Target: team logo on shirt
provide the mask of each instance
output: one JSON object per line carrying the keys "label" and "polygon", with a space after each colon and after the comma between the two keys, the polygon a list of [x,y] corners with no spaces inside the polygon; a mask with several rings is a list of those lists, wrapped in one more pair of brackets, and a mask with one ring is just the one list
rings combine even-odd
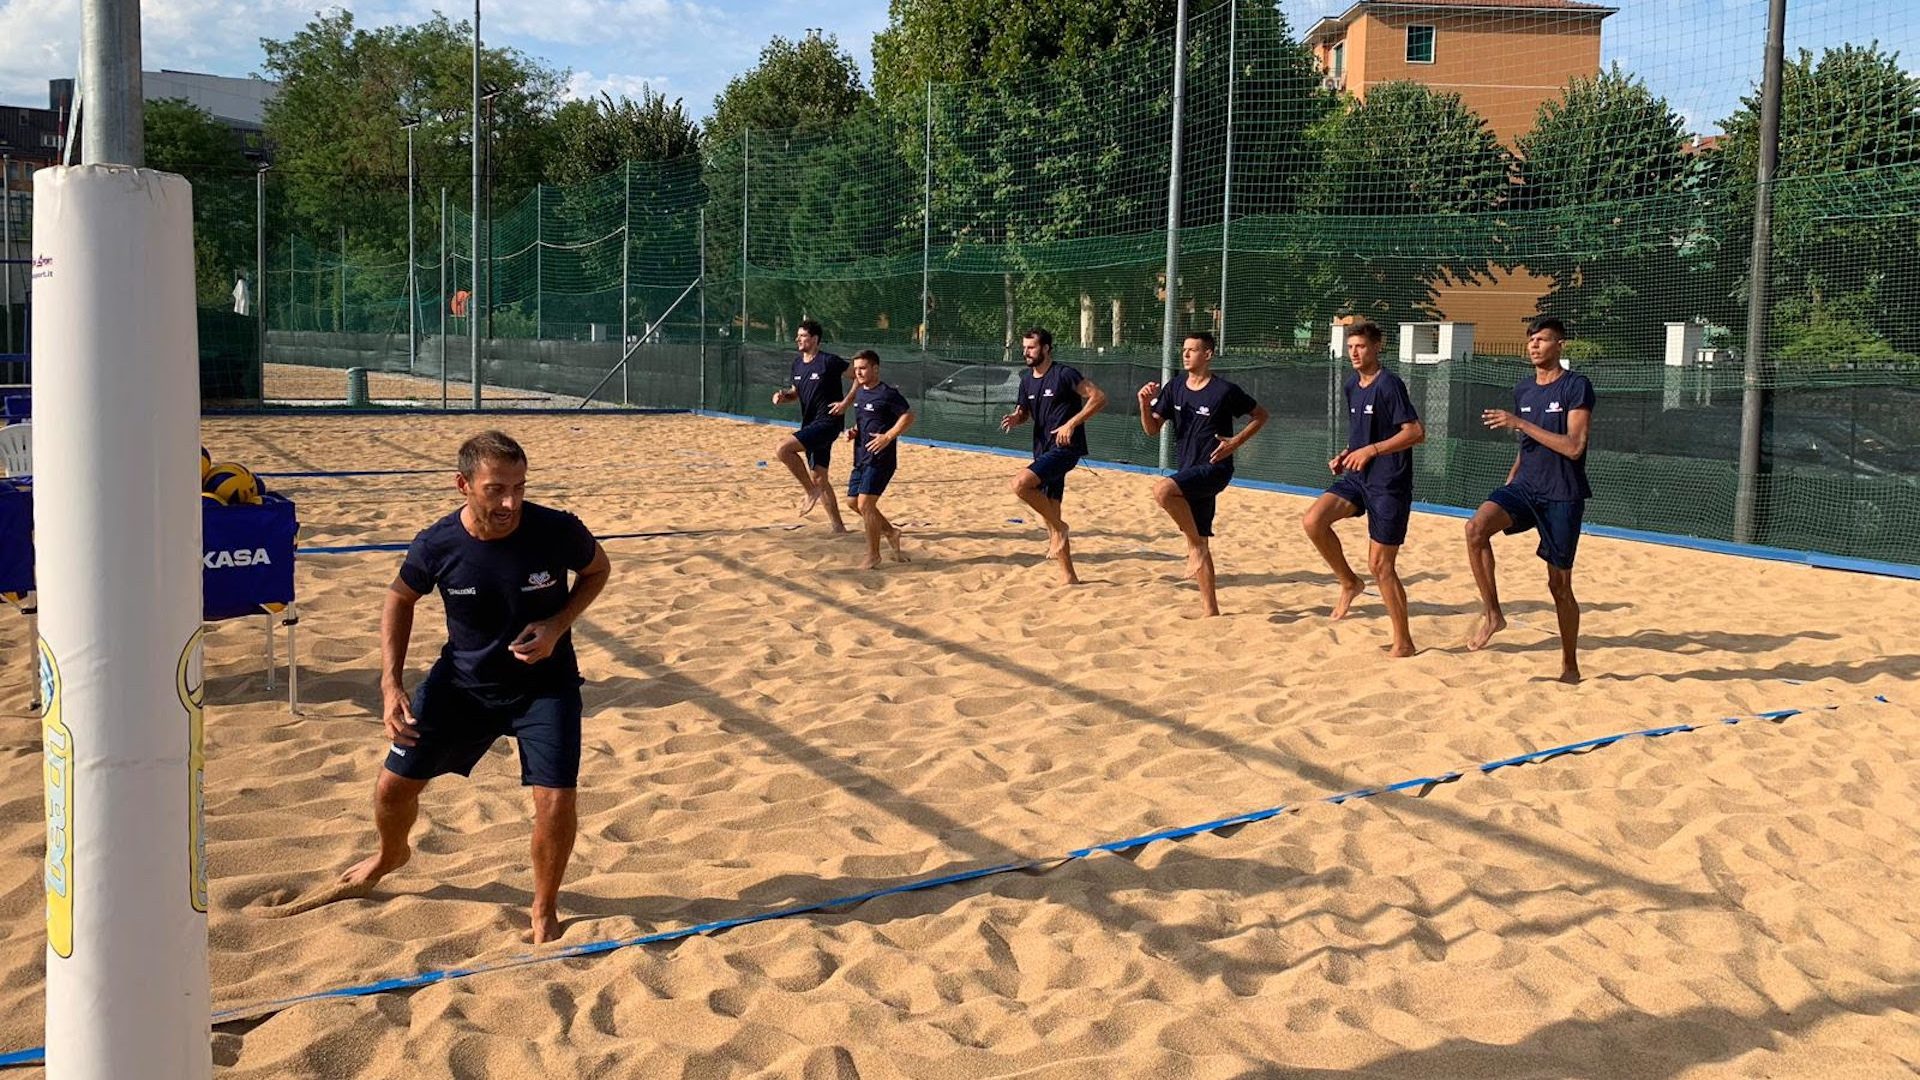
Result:
{"label": "team logo on shirt", "polygon": [[1546,408],[1546,412],[1551,413],[1558,413],[1563,411],[1560,401],[1549,402]]}
{"label": "team logo on shirt", "polygon": [[1529,413],[1533,411],[1532,406],[1526,406],[1522,405],[1520,409],[1520,413]]}
{"label": "team logo on shirt", "polygon": [[1373,404],[1367,404],[1364,408],[1364,413],[1367,415],[1374,415],[1374,408]]}
{"label": "team logo on shirt", "polygon": [[1210,406],[1196,406],[1196,414],[1202,416],[1211,416]]}
{"label": "team logo on shirt", "polygon": [[874,403],[869,402],[861,404],[861,408],[866,411],[873,411],[875,407]]}
{"label": "team logo on shirt", "polygon": [[447,596],[473,596],[477,595],[477,587],[468,587],[464,588],[449,588],[445,590]]}
{"label": "team logo on shirt", "polygon": [[809,375],[810,380],[814,381],[818,381],[820,377],[819,373],[816,372]]}
{"label": "team logo on shirt", "polygon": [[522,591],[535,591],[551,587],[557,583],[552,574],[546,571],[537,571],[529,575],[528,584],[522,587]]}
{"label": "team logo on shirt", "polygon": [[1049,398],[1054,397],[1054,391],[1052,388],[1048,388],[1043,391],[1043,396]]}

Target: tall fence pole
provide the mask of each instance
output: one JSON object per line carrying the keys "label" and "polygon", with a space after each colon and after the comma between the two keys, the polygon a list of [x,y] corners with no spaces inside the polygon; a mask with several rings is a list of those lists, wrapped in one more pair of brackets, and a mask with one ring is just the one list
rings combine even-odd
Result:
{"label": "tall fence pole", "polygon": [[260,378],[262,397],[265,389],[264,365],[266,356],[267,285],[265,268],[266,248],[265,233],[266,165],[256,170],[256,285],[253,298],[256,316],[256,366]]}
{"label": "tall fence pole", "polygon": [[481,410],[480,349],[476,303],[479,299],[479,268],[482,170],[481,81],[481,15],[480,0],[475,0],[474,9],[471,102],[471,189],[470,250],[472,254],[473,284],[467,306],[468,331],[470,352],[471,405],[475,411]]}
{"label": "tall fence pole", "polygon": [[542,225],[544,198],[544,185],[536,184],[536,241],[535,245],[536,263],[536,340],[543,338],[544,285],[543,276],[543,229]]}
{"label": "tall fence pole", "polygon": [[409,309],[409,345],[408,349],[409,375],[413,375],[417,363],[418,317],[416,270],[416,234],[414,186],[415,180],[414,133],[417,123],[407,125],[408,155],[407,207],[407,294]]}
{"label": "tall fence pole", "polygon": [[447,352],[446,322],[449,300],[447,286],[448,253],[447,248],[447,189],[443,185],[440,195],[439,240],[439,289],[437,305],[439,309],[440,337],[439,359],[443,411],[448,407]]}
{"label": "tall fence pole", "polygon": [[932,84],[929,80],[926,86],[926,109],[923,199],[922,317],[920,326],[922,350],[927,351],[930,345],[930,248],[931,226],[931,155],[933,111]]}
{"label": "tall fence pole", "polygon": [[[1173,359],[1176,342],[1177,287],[1182,179],[1182,165],[1188,1],[1179,0],[1177,7],[1173,101],[1170,146],[1170,172],[1168,186],[1167,231],[1163,317],[1162,385],[1173,378]],[[1159,465],[1163,470],[1170,465],[1172,431],[1170,426],[1163,429],[1159,447]]]}
{"label": "tall fence pole", "polygon": [[700,295],[699,350],[699,390],[698,407],[702,410],[706,408],[707,330],[707,294],[706,229],[705,206],[698,210]]}
{"label": "tall fence pole", "polygon": [[1772,185],[1778,161],[1786,0],[1771,0],[1763,86],[1753,242],[1750,260],[1750,287],[1743,383],[1741,438],[1733,539],[1740,543],[1755,543],[1758,486],[1765,390],[1764,382],[1772,213]]}
{"label": "tall fence pole", "polygon": [[[620,348],[623,358],[628,347],[629,327],[629,308],[632,201],[631,160],[623,162],[623,201],[622,246],[621,314]],[[622,399],[624,405],[631,406],[629,366],[622,364]]]}
{"label": "tall fence pole", "polygon": [[[0,235],[0,259],[10,260],[14,258],[12,235],[13,201],[11,183],[11,166],[10,155],[0,155]],[[6,343],[1,351],[14,352],[15,323],[12,290],[12,262],[0,263],[0,271],[4,276],[0,289],[5,298]]]}
{"label": "tall fence pole", "polygon": [[743,128],[742,136],[743,158],[742,184],[741,245],[740,261],[741,265],[741,333],[740,338],[743,348],[747,339],[749,327],[747,271],[748,267],[748,217],[750,141],[750,128]]}
{"label": "tall fence pole", "polygon": [[342,333],[345,328],[345,274],[347,263],[346,228],[344,224],[339,227],[339,265],[337,275],[336,320],[335,333]]}
{"label": "tall fence pole", "polygon": [[1228,74],[1226,109],[1225,160],[1222,211],[1218,346],[1224,352],[1227,342],[1228,281],[1229,275],[1231,204],[1233,172],[1234,124],[1234,101],[1237,76],[1237,0],[1232,0],[1230,7]]}

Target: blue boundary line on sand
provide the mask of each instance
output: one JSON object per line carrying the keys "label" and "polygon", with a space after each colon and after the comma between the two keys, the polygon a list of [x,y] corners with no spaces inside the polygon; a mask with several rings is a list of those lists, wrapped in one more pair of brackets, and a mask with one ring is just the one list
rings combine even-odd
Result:
{"label": "blue boundary line on sand", "polygon": [[[1632,738],[1653,738],[1739,723],[1751,719],[1779,723],[1810,710],[1786,708],[1699,724],[1682,724],[1628,731],[1556,746],[1445,773],[1407,779],[1377,788],[1363,788],[1319,798],[1298,806],[1286,804],[1074,849],[1060,856],[1024,860],[920,879],[838,897],[631,937],[590,942],[540,954],[525,954],[489,964],[441,969],[248,1005],[212,1013],[211,1024],[263,1017],[302,1003],[360,997],[411,989],[555,961],[598,955],[633,947],[711,935],[748,925],[853,906],[884,897],[912,893],[1004,874],[1054,867],[1102,853],[1117,853],[1271,819],[1313,803],[1338,804],[1414,789],[1420,796],[1433,787],[1459,780],[1470,771],[1483,774],[1601,748]],[[44,1062],[44,1046],[0,1055],[0,1068]],[[1885,695],[1877,695],[1874,701],[1887,704]],[[1839,705],[1826,705],[1821,711],[1837,710]]]}
{"label": "blue boundary line on sand", "polygon": [[[1617,526],[1585,524],[1584,534],[1709,552],[1719,554],[1806,565],[1817,568],[1920,580],[1920,566],[1814,552],[1662,533]],[[1234,486],[1316,498],[1326,489],[1271,481],[1235,478]],[[1030,457],[1027,453],[1003,448],[905,436],[904,442],[955,450],[985,452],[1001,456]],[[1087,458],[1083,462],[1085,466],[1157,476],[1168,475],[1157,467]],[[1425,502],[1414,502],[1414,511],[1460,519],[1470,518],[1475,510]],[[775,426],[793,425],[760,417],[707,410],[691,410],[691,414]]]}

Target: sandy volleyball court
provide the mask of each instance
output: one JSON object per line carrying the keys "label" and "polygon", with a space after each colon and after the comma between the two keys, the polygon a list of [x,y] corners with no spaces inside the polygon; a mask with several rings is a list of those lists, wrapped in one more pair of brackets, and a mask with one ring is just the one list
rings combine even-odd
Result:
{"label": "sandy volleyball court", "polygon": [[[1284,804],[1304,807],[1268,821],[692,939],[518,968],[403,993],[304,1004],[214,1031],[215,1061],[232,1077],[1620,1077],[1891,1077],[1920,1070],[1920,643],[1920,584],[1587,537],[1575,582],[1586,612],[1583,686],[1559,686],[1552,610],[1531,538],[1497,541],[1511,626],[1482,654],[1460,650],[1477,606],[1457,520],[1417,515],[1402,560],[1420,655],[1389,662],[1384,608],[1369,594],[1345,623],[1324,618],[1335,587],[1298,527],[1307,499],[1234,487],[1221,497],[1217,545],[1223,618],[1197,622],[1177,536],[1138,474],[1087,467],[1070,474],[1067,504],[1084,586],[1055,590],[1043,532],[1006,488],[1018,459],[909,445],[885,504],[913,562],[856,574],[862,543],[792,517],[799,491],[771,455],[778,430],[719,419],[556,415],[499,419],[529,450],[533,499],[575,511],[598,532],[667,534],[608,541],[613,583],[575,630],[588,685],[579,842],[562,898],[566,945],[625,937],[1014,861]],[[426,793],[413,861],[369,900],[302,903],[372,843],[367,800],[385,748],[377,715],[378,605],[399,554],[305,556],[298,565],[306,716],[293,719],[263,678],[258,622],[220,624],[207,642],[211,956],[216,1009],[526,954],[529,811],[510,746]],[[446,475],[286,479],[309,546],[403,541],[455,504],[450,462],[468,417],[211,418],[208,447],[263,471],[437,468]],[[0,1052],[42,1042],[41,760],[23,619],[0,612],[0,860]],[[1689,722],[1710,727],[1480,775],[1470,765],[1611,733]],[[1424,791],[1328,805],[1318,797],[1456,769],[1468,774]],[[417,619],[411,671],[423,673],[444,633],[437,599]],[[1364,527],[1342,526],[1350,557],[1364,561]]]}

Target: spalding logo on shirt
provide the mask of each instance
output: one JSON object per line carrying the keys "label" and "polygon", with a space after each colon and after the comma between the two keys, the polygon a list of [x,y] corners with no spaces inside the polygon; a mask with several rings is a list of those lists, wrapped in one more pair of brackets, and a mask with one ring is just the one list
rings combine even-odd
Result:
{"label": "spalding logo on shirt", "polygon": [[522,587],[522,591],[534,591],[547,588],[555,585],[556,581],[548,571],[538,571],[529,575],[528,584]]}

